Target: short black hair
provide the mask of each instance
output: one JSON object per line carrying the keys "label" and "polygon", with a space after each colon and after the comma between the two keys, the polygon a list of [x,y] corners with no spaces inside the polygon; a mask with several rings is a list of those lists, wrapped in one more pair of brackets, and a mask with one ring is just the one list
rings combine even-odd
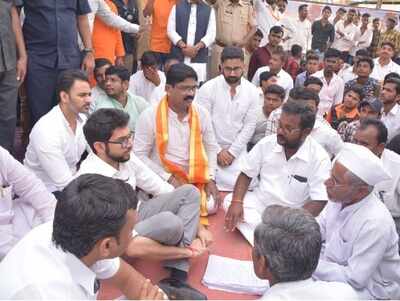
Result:
{"label": "short black hair", "polygon": [[319,56],[314,52],[310,52],[312,53],[308,53],[306,56],[306,62],[312,60],[320,61],[319,60]]}
{"label": "short black hair", "polygon": [[282,35],[284,34],[283,29],[281,26],[275,25],[276,26],[272,26],[269,32],[269,34],[273,33],[278,34],[282,34]]}
{"label": "short black hair", "polygon": [[286,52],[282,49],[284,48],[279,47],[277,48],[276,49],[272,51],[271,56],[274,55],[275,55],[279,56],[281,61],[284,63],[285,63],[287,57]]}
{"label": "short black hair", "polygon": [[221,55],[221,63],[229,59],[239,59],[242,61],[244,61],[244,54],[242,48],[241,48],[234,46],[227,46],[223,48]]}
{"label": "short black hair", "polygon": [[372,16],[368,13],[363,13],[361,17],[363,18],[366,17],[370,18]]}
{"label": "short black hair", "polygon": [[384,84],[390,83],[395,85],[396,87],[396,95],[400,95],[400,80],[399,78],[391,77],[386,80],[385,80]]}
{"label": "short black hair", "polygon": [[264,93],[264,95],[269,94],[273,94],[278,95],[281,100],[283,101],[285,98],[285,90],[281,86],[274,84],[269,86],[268,86]]}
{"label": "short black hair", "polygon": [[129,209],[136,209],[137,203],[136,193],[131,186],[123,181],[96,174],[86,174],[80,176],[69,183],[59,195],[59,199],[56,206],[53,224],[53,228],[52,239],[55,245],[66,252],[70,252],[78,258],[82,258],[88,254],[99,240],[108,237],[114,237],[119,241],[120,232],[126,222],[126,214]]}
{"label": "short black hair", "polygon": [[400,74],[399,74],[396,72],[391,72],[387,74],[384,78],[384,83],[390,78],[395,78],[400,79]]}
{"label": "short black hair", "polygon": [[300,45],[294,44],[293,46],[292,44],[291,51],[291,55],[295,57],[296,56],[300,55],[302,52],[302,47]]}
{"label": "short black hair", "polygon": [[383,41],[381,44],[381,48],[384,46],[388,46],[392,48],[393,51],[395,51],[395,49],[396,49],[394,44],[392,42],[388,41]]}
{"label": "short black hair", "polygon": [[352,8],[351,7],[348,11],[348,13],[352,13],[357,14],[357,13],[356,9]]}
{"label": "short black hair", "polygon": [[307,4],[303,4],[299,6],[298,9],[299,13],[302,9],[309,7],[308,6]]}
{"label": "short black hair", "polygon": [[384,123],[380,120],[375,118],[368,118],[361,120],[359,129],[363,130],[370,126],[374,127],[377,131],[378,133],[377,137],[378,143],[379,144],[383,143],[386,144],[388,137],[388,132],[387,128]]}
{"label": "short black hair", "polygon": [[270,79],[271,77],[276,76],[276,73],[269,71],[265,71],[261,73],[259,79],[260,77],[260,84],[262,81],[266,81]]}
{"label": "short black hair", "polygon": [[145,51],[142,56],[140,62],[141,60],[141,65],[144,66],[148,67],[153,66],[157,66],[159,63],[158,56],[153,53],[155,52],[149,51]]}
{"label": "short black hair", "polygon": [[307,88],[301,87],[296,87],[291,90],[289,94],[289,98],[291,101],[300,102],[311,100],[315,101],[316,107],[318,107],[320,100],[319,95],[313,91]]}
{"label": "short black hair", "polygon": [[105,75],[114,75],[118,76],[121,80],[122,81],[129,81],[130,79],[130,75],[129,71],[126,67],[122,66],[111,66],[106,70]]}
{"label": "short black hair", "polygon": [[398,134],[392,138],[386,146],[386,148],[400,155],[400,134]]}
{"label": "short black hair", "polygon": [[331,58],[341,58],[342,54],[341,51],[338,50],[334,48],[328,48],[325,53],[324,55],[324,59]]}
{"label": "short black hair", "polygon": [[313,84],[318,85],[322,88],[323,87],[323,83],[319,78],[312,76],[311,76],[307,78],[304,82],[303,86],[306,88],[308,87],[306,86]]}
{"label": "short black hair", "polygon": [[357,61],[356,65],[357,67],[359,66],[361,62],[365,62],[369,64],[372,71],[374,67],[374,63],[372,59],[373,58],[367,57],[360,57]]}
{"label": "short black hair", "polygon": [[360,102],[364,100],[365,94],[363,90],[363,86],[359,84],[355,84],[348,87],[346,88],[344,92],[344,96],[345,95],[349,92],[352,91],[359,95],[360,101]]}
{"label": "short black hair", "polygon": [[171,66],[166,75],[166,84],[173,86],[179,83],[184,81],[188,78],[192,78],[193,79],[197,82],[198,79],[197,74],[193,68],[183,63],[179,63]]}
{"label": "short black hair", "polygon": [[365,49],[360,49],[356,51],[355,56],[360,57],[370,57],[370,56],[369,52]]}
{"label": "short black hair", "polygon": [[87,142],[90,147],[95,154],[96,152],[94,145],[95,142],[106,142],[110,139],[112,135],[114,130],[118,128],[122,128],[127,126],[129,121],[129,114],[121,110],[117,109],[112,109],[104,108],[98,110],[91,114],[84,126],[83,131]]}
{"label": "short black hair", "polygon": [[326,11],[327,10],[332,13],[332,10],[330,6],[324,6],[322,10],[322,12]]}
{"label": "short black hair", "polygon": [[264,35],[260,29],[258,27],[254,35],[259,37],[262,38],[264,37]]}
{"label": "short black hair", "polygon": [[378,18],[374,18],[373,21],[374,22],[380,21],[380,19]]}
{"label": "short black hair", "polygon": [[315,123],[316,115],[309,107],[301,103],[294,101],[290,100],[283,104],[282,109],[282,113],[285,113],[291,115],[299,115],[300,117],[300,126],[302,130],[307,129],[313,129]]}
{"label": "short black hair", "polygon": [[89,81],[88,77],[84,71],[76,69],[69,69],[69,70],[62,71],[58,77],[56,90],[57,92],[57,98],[59,102],[60,100],[60,93],[63,92],[69,93],[69,92],[76,81],[84,81],[88,83],[89,83]]}
{"label": "short black hair", "polygon": [[112,66],[112,62],[106,58],[99,58],[95,59],[94,75],[98,69],[103,67],[107,65]]}
{"label": "short black hair", "polygon": [[340,12],[346,13],[346,10],[342,7],[340,7],[340,9],[339,7],[337,11]]}

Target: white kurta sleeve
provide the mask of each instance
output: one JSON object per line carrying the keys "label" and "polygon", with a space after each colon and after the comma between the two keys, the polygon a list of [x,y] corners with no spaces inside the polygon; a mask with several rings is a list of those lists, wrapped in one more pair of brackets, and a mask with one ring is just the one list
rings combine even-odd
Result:
{"label": "white kurta sleeve", "polygon": [[124,32],[129,33],[137,33],[139,30],[139,25],[131,23],[114,13],[113,13],[104,0],[89,0],[89,4],[92,10],[91,16],[89,18],[89,23],[92,30],[95,15],[99,17],[104,23],[111,27],[116,28]]}
{"label": "white kurta sleeve", "polygon": [[206,34],[201,40],[205,45],[205,47],[209,47],[215,40],[216,36],[216,25],[215,12],[213,8],[211,8],[210,16]]}
{"label": "white kurta sleeve", "polygon": [[349,283],[353,288],[358,289],[365,288],[368,281],[373,273],[381,262],[388,246],[392,243],[390,233],[390,228],[382,224],[381,220],[369,220],[364,223],[356,237],[355,242],[351,245],[347,242],[334,242],[337,244],[338,252],[348,252],[351,247],[351,255],[347,261],[347,265],[343,265],[323,259],[319,261],[318,265],[313,277],[319,280],[330,281],[336,281]]}
{"label": "white kurta sleeve", "polygon": [[211,179],[215,179],[215,176],[217,168],[217,152],[219,148],[215,136],[210,116],[207,110],[200,108],[202,112],[203,119],[201,122],[202,132],[204,147],[206,151],[208,159],[208,163],[209,173]]}
{"label": "white kurta sleeve", "polygon": [[167,34],[173,45],[176,45],[182,38],[176,31],[176,6],[174,5],[171,10],[169,15],[167,27]]}
{"label": "white kurta sleeve", "polygon": [[263,151],[263,140],[260,140],[251,150],[251,151],[243,156],[241,156],[239,164],[240,164],[240,171],[247,175],[248,177],[253,178],[258,177],[260,174],[262,165]]}
{"label": "white kurta sleeve", "polygon": [[91,270],[95,273],[97,278],[100,279],[108,279],[114,276],[118,271],[120,267],[120,259],[121,258],[117,257],[116,258],[97,261],[92,267],[91,265]]}
{"label": "white kurta sleeve", "polygon": [[134,141],[133,150],[136,156],[158,175],[166,181],[170,178],[171,174],[168,172],[161,166],[152,160],[151,159],[151,155],[153,151],[156,146],[156,142],[154,124],[155,123],[154,118],[154,107],[149,108],[140,115],[136,125],[135,137]]}

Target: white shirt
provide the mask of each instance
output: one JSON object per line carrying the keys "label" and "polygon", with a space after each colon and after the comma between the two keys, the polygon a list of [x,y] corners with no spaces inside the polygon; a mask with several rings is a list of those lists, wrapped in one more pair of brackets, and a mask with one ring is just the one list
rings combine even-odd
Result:
{"label": "white shirt", "polygon": [[325,247],[321,255],[319,263],[313,277],[319,280],[330,281],[336,281],[348,283],[354,288],[362,299],[397,299],[400,295],[400,261],[398,243],[398,237],[394,222],[387,208],[372,193],[359,202],[343,209],[340,203],[329,202],[317,218],[321,228],[322,239],[325,243]]}
{"label": "white shirt", "polygon": [[311,75],[318,78],[323,82],[323,86],[319,94],[320,102],[318,108],[318,115],[323,116],[329,112],[332,106],[342,103],[344,91],[344,84],[343,80],[339,76],[334,73],[328,85],[324,75],[323,70],[321,70]]}
{"label": "white shirt", "polygon": [[[285,100],[287,100],[289,95],[290,90],[294,87],[293,79],[285,70],[281,69],[276,75],[277,79],[277,85],[281,86],[285,91]],[[260,76],[263,72],[267,71],[271,71],[270,70],[269,66],[263,66],[259,68],[258,68],[252,79],[252,83],[259,88],[260,84]]]}
{"label": "white shirt", "polygon": [[[195,46],[195,39],[197,24],[197,4],[192,3],[191,6],[189,19],[188,24],[186,42],[188,46]],[[184,40],[185,37],[181,37],[176,30],[176,6],[174,5],[171,10],[168,20],[167,30],[167,34],[172,43],[175,45],[181,40]],[[207,30],[205,36],[200,39],[205,45],[205,47],[209,47],[215,40],[216,34],[216,24],[215,13],[213,8],[211,8]],[[204,82],[207,80],[206,63],[191,63],[191,58],[185,56],[184,63],[192,67],[197,73],[199,82]]]}
{"label": "white shirt", "polygon": [[393,217],[400,218],[400,155],[388,149],[384,149],[381,157],[385,170],[389,172],[392,178],[389,180],[378,183],[374,188],[374,192],[377,197],[384,203],[392,215]]}
{"label": "white shirt", "polygon": [[289,40],[290,42],[290,50],[292,46],[296,44],[301,46],[302,48],[302,52],[305,53],[310,49],[311,49],[311,42],[312,38],[311,29],[311,23],[307,18],[303,21],[299,20],[301,19],[296,18],[293,22],[293,25],[295,29],[291,35],[289,36],[293,37]]}
{"label": "white shirt", "polygon": [[280,19],[280,14],[277,8],[273,9],[265,0],[255,0],[254,5],[256,16],[257,27],[261,30],[263,34],[263,38],[259,46],[264,46],[268,41],[268,37],[270,29],[274,26],[277,25]]}
{"label": "white shirt", "polygon": [[[9,154],[4,148],[0,147],[0,239],[0,260],[12,247],[16,242],[32,228],[44,222],[52,220],[56,203],[54,195],[50,193],[39,179],[31,172]],[[31,206],[35,213],[35,219],[30,221],[32,223],[28,229],[18,219],[15,207],[22,203]]]}
{"label": "white shirt", "polygon": [[62,190],[72,179],[76,171],[76,166],[87,146],[86,140],[83,133],[83,127],[86,120],[86,116],[80,113],[77,121],[75,133],[71,129],[69,124],[59,106],[57,105],[37,122],[34,126],[30,134],[29,141],[24,161],[24,165],[36,174],[37,177],[43,181],[46,187],[50,192]]}
{"label": "white shirt", "polygon": [[335,37],[334,42],[333,42],[331,47],[336,49],[340,51],[347,51],[349,52],[354,45],[355,41],[354,39],[356,34],[358,30],[357,26],[352,23],[351,23],[346,26],[344,26],[344,20],[341,20],[336,23],[335,28],[335,32],[340,31],[345,35],[343,36],[338,35],[340,34],[335,33]]}
{"label": "white shirt", "polygon": [[139,25],[131,23],[111,11],[111,10],[104,0],[88,0],[89,5],[91,9],[91,13],[88,14],[88,17],[90,29],[92,32],[95,17],[98,16],[103,22],[109,26],[128,33],[137,33],[139,30]]}
{"label": "white shirt", "polygon": [[374,67],[372,72],[369,77],[371,77],[379,81],[379,82],[383,82],[385,76],[390,73],[393,72],[400,74],[400,65],[396,64],[394,61],[390,60],[389,64],[385,65],[381,65],[379,62],[379,58],[375,58],[377,59],[374,59]]}
{"label": "white shirt", "polygon": [[369,47],[372,41],[373,36],[373,32],[372,28],[367,28],[363,34],[361,32],[360,28],[357,28],[357,30],[354,39],[355,42],[353,47],[351,49],[350,54],[355,57],[356,52],[361,49],[364,49]]}
{"label": "white shirt", "polygon": [[345,69],[339,74],[337,75],[339,76],[344,80],[342,81],[346,84],[349,81],[354,79],[358,77],[358,75],[354,73],[353,68],[353,66],[350,66]]}
{"label": "white shirt", "polygon": [[[165,180],[169,179],[171,175],[162,165],[156,144],[156,117],[158,106],[155,105],[145,110],[139,118],[136,128],[134,144],[133,149],[135,154],[139,158],[156,173]],[[190,141],[190,127],[188,114],[181,122],[178,118],[177,114],[168,108],[168,144],[166,150],[166,159],[179,165],[187,172],[189,171]],[[217,155],[218,145],[214,133],[210,116],[207,110],[197,104],[191,104],[198,113],[200,121],[202,140],[207,155],[210,178],[214,179],[217,166]]]}
{"label": "white shirt", "polygon": [[277,283],[270,287],[262,297],[261,300],[311,300],[355,300],[359,299],[355,291],[349,285],[338,282],[315,281],[310,278],[309,279],[296,281]]}
{"label": "white shirt", "polygon": [[232,155],[237,158],[246,148],[255,130],[256,122],[257,103],[259,98],[259,93],[256,87],[246,79],[242,78],[240,84],[236,88],[236,93],[232,98],[230,92],[230,87],[223,76],[224,75],[220,75],[215,78],[206,82],[199,90],[197,96],[196,101],[207,109],[211,116],[213,127],[219,147],[218,152],[223,148],[227,148]]}
{"label": "white shirt", "polygon": [[165,93],[165,88],[166,78],[164,72],[157,70],[160,80],[160,84],[157,86],[152,82],[145,78],[143,71],[139,70],[134,74],[130,77],[129,84],[128,92],[134,95],[140,96],[142,97],[151,104],[156,104],[164,97]]}
{"label": "white shirt", "polygon": [[292,207],[302,207],[308,200],[319,201],[326,201],[328,198],[324,182],[329,176],[331,168],[330,158],[324,149],[311,137],[307,137],[305,141],[294,155],[287,161],[284,148],[278,144],[276,135],[272,135],[261,139],[245,157],[244,155],[240,163],[240,170],[248,176],[252,178],[259,178],[259,185],[254,188],[254,192],[259,200],[265,203],[266,206],[275,204]]}
{"label": "white shirt", "polygon": [[101,159],[93,153],[90,153],[86,159],[82,163],[79,171],[76,176],[89,173],[98,174],[109,177],[122,180],[131,185],[133,189],[140,188],[146,193],[156,196],[163,193],[167,193],[173,191],[174,189],[170,184],[164,181],[139,159],[132,152],[130,155],[130,160],[123,163],[119,163],[119,171]]}
{"label": "white shirt", "polygon": [[314,127],[310,135],[316,141],[325,149],[331,158],[339,152],[343,146],[343,142],[340,136],[330,125],[326,120],[317,115]]}
{"label": "white shirt", "polygon": [[381,120],[385,125],[387,127],[388,133],[388,137],[387,141],[390,142],[390,140],[398,134],[400,134],[400,105],[395,103],[394,107],[386,114],[383,110],[382,113]]}
{"label": "white shirt", "polygon": [[264,94],[261,88],[262,87],[258,87],[260,93],[259,102],[257,106],[256,125],[256,127],[252,138],[250,142],[253,144],[255,144],[260,140],[265,137],[265,132],[267,128],[268,124],[268,118],[265,116],[263,108],[264,106]]}
{"label": "white shirt", "polygon": [[61,248],[57,248],[52,241],[52,233],[53,229],[52,222],[48,222],[35,228],[20,241],[8,254],[0,264],[0,275],[3,275],[0,285],[0,299],[29,299],[56,300],[61,299],[68,300],[95,300],[97,295],[94,291],[94,287],[95,279],[107,279],[112,277],[118,272],[120,265],[120,258],[107,259],[99,261],[89,268],[79,259],[74,255],[68,252],[64,252]]}

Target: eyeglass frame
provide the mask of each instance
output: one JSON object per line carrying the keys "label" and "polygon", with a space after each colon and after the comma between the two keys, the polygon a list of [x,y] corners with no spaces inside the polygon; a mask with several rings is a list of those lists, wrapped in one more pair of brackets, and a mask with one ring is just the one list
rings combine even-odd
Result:
{"label": "eyeglass frame", "polygon": [[130,131],[130,132],[127,136],[119,138],[124,140],[122,141],[113,141],[109,140],[104,143],[111,144],[118,144],[122,146],[120,147],[126,149],[128,148],[130,143],[132,143],[134,136],[135,132],[134,131]]}

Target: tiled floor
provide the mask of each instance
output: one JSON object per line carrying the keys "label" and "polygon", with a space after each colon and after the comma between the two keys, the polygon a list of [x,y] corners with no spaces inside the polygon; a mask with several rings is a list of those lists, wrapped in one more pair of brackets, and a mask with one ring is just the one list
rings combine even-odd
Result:
{"label": "tiled floor", "polygon": [[[251,260],[251,247],[237,231],[231,232],[227,232],[223,229],[224,213],[222,209],[214,216],[210,217],[210,228],[214,236],[214,242],[210,250],[210,254],[218,255],[243,260]],[[226,299],[245,300],[257,299],[257,296],[229,293],[221,291],[209,289],[202,285],[201,281],[205,271],[208,260],[208,253],[192,261],[189,273],[189,283],[207,295],[208,299],[228,300]],[[154,283],[167,276],[167,274],[160,263],[138,260],[129,262],[144,275],[152,280]],[[101,291],[99,295],[99,299],[105,299],[116,298],[120,296],[120,292],[105,283],[102,287]]]}

